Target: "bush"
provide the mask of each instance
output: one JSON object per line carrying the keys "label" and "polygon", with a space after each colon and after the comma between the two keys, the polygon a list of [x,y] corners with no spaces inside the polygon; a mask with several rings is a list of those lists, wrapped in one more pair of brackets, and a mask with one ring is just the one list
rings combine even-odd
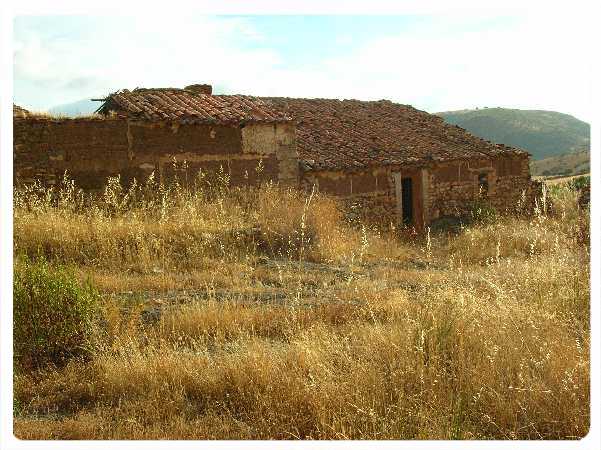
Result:
{"label": "bush", "polygon": [[100,295],[90,282],[80,283],[72,272],[63,267],[52,267],[45,261],[30,262],[26,259],[15,262],[13,318],[14,330],[14,352],[15,362],[23,366],[38,365],[51,362],[59,363],[70,357],[87,353],[92,348],[96,320],[98,316]]}
{"label": "bush", "polygon": [[588,188],[590,188],[590,176],[582,176],[573,179],[568,182],[568,185],[571,189],[576,190],[580,190]]}
{"label": "bush", "polygon": [[497,213],[496,209],[487,202],[483,200],[478,200],[472,204],[471,213],[471,220],[476,223],[485,224],[490,224],[496,222],[497,218]]}

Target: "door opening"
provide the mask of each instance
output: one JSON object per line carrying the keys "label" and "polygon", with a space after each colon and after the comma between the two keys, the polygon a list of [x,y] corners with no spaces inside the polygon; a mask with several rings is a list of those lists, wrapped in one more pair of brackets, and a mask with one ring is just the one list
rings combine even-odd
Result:
{"label": "door opening", "polygon": [[401,178],[402,192],[402,221],[403,225],[411,225],[413,222],[413,187],[411,178]]}
{"label": "door opening", "polygon": [[480,173],[478,176],[479,193],[479,197],[484,198],[488,197],[489,187],[488,174],[486,173]]}

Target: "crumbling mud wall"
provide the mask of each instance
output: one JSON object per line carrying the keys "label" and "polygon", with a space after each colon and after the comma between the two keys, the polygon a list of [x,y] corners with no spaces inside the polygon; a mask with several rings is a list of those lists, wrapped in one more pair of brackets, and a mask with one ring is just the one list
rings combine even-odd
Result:
{"label": "crumbling mud wall", "polygon": [[234,126],[164,123],[134,121],[123,118],[71,118],[57,119],[41,117],[14,117],[14,184],[33,182],[36,178],[48,185],[56,184],[65,172],[85,189],[100,189],[106,182],[107,177],[120,175],[125,185],[133,180],[144,181],[152,172],[160,180],[167,181],[177,177],[182,182],[190,182],[200,173],[226,175],[231,185],[255,185],[261,182],[270,181],[293,185],[298,184],[298,160],[294,138],[294,124],[248,124],[244,127]]}
{"label": "crumbling mud wall", "polygon": [[277,162],[274,149],[260,153],[243,152],[242,128],[212,125],[185,125],[161,123],[135,122],[131,120],[128,124],[129,156],[131,165],[148,177],[153,171],[163,181],[173,180],[176,176],[180,182],[189,183],[200,173],[209,175],[219,173],[227,176],[232,185],[254,184],[266,180],[277,180]]}
{"label": "crumbling mud wall", "polygon": [[495,158],[467,159],[413,165],[379,165],[364,169],[318,170],[300,170],[296,142],[296,129],[294,123],[248,123],[241,125],[186,124],[162,122],[148,122],[124,118],[100,117],[60,119],[33,115],[15,115],[14,120],[14,184],[30,183],[38,179],[49,185],[57,184],[65,172],[85,189],[99,189],[105,185],[107,177],[120,175],[125,185],[135,179],[142,182],[153,172],[158,180],[167,181],[177,178],[183,184],[192,182],[200,174],[220,174],[226,176],[231,186],[256,185],[268,181],[296,187],[300,185],[307,190],[314,186],[320,191],[338,197],[349,217],[387,224],[399,224],[403,222],[402,180],[410,181],[412,188],[412,226],[420,230],[440,218],[468,216],[477,203],[484,203],[503,213],[531,208],[535,196],[540,196],[540,188],[530,179],[528,155],[501,155]]}
{"label": "crumbling mud wall", "polygon": [[127,155],[128,144],[126,132],[128,127],[125,121],[109,119],[76,118],[72,119],[55,119],[44,117],[29,116],[24,118],[14,118],[14,145],[13,149],[14,167],[14,185],[39,180],[48,185],[55,185],[67,170],[70,176],[76,179],[80,186],[86,188],[100,187],[108,176],[125,172],[129,167]]}

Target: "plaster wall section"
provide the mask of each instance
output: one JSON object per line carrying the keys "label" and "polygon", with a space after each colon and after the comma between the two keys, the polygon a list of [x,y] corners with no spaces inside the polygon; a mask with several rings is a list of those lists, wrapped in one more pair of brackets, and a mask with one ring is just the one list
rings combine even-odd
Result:
{"label": "plaster wall section", "polygon": [[277,175],[273,177],[273,181],[276,181],[285,186],[298,186],[299,178],[299,166],[298,153],[296,147],[296,126],[292,123],[275,123],[271,124],[248,124],[241,129],[242,137],[242,153],[246,155],[256,155],[256,157],[273,158],[277,161]]}

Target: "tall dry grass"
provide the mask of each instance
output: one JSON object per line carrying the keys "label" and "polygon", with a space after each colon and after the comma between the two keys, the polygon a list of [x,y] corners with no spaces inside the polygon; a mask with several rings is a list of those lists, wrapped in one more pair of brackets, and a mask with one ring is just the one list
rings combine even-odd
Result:
{"label": "tall dry grass", "polygon": [[[331,199],[269,187],[257,192],[230,190],[200,193],[165,189],[164,199],[144,208],[156,194],[125,200],[126,193],[78,203],[47,200],[43,192],[15,195],[15,249],[18,253],[39,254],[78,265],[82,271],[108,273],[137,265],[145,270],[160,263],[161,270],[180,278],[182,271],[232,268],[229,291],[218,295],[221,278],[207,279],[206,297],[164,305],[156,321],[139,320],[145,305],[105,299],[103,343],[88,361],[74,359],[62,367],[45,367],[15,376],[15,432],[20,438],[121,439],[574,439],[587,435],[589,423],[589,252],[586,238],[588,212],[579,210],[573,193],[566,191],[554,198],[554,216],[541,211],[529,218],[502,218],[491,224],[470,226],[457,235],[434,235],[411,242],[345,223]],[[250,300],[239,292],[277,289],[284,296],[276,301]],[[203,232],[218,236],[212,245],[201,245]],[[240,239],[226,237],[250,228],[253,232]],[[140,232],[139,244],[126,246]]]}
{"label": "tall dry grass", "polygon": [[14,252],[35,257],[43,256],[70,263],[101,268],[119,268],[145,272],[156,270],[184,270],[200,266],[205,259],[225,259],[233,261],[261,256],[304,259],[312,261],[335,262],[353,260],[365,252],[365,235],[345,225],[333,199],[317,194],[304,196],[297,191],[266,184],[260,189],[230,188],[224,181],[212,186],[195,189],[185,189],[179,184],[164,186],[156,183],[152,177],[143,185],[134,185],[127,190],[123,189],[117,178],[110,179],[102,195],[87,195],[66,177],[57,189],[35,185],[15,191],[14,236]]}

